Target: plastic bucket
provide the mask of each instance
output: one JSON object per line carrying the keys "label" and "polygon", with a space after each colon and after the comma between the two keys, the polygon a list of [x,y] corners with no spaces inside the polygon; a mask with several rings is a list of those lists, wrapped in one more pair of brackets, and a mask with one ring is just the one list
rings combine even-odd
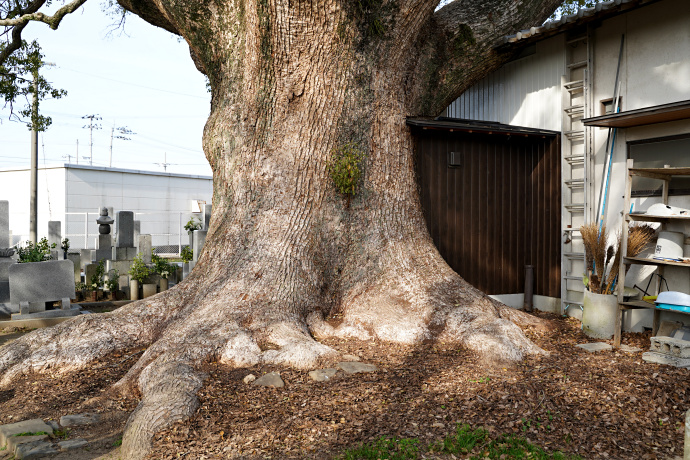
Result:
{"label": "plastic bucket", "polygon": [[654,258],[667,259],[681,259],[683,256],[683,244],[685,237],[683,233],[678,232],[660,231],[655,249]]}

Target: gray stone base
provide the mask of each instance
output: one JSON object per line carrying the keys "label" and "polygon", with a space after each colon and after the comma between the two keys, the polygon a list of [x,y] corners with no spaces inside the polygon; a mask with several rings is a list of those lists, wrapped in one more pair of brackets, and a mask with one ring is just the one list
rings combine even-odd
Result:
{"label": "gray stone base", "polygon": [[12,314],[11,317],[12,321],[19,320],[35,319],[46,318],[51,318],[64,317],[75,316],[81,314],[81,307],[78,307],[67,310],[58,309],[54,310],[48,310],[40,312],[26,314],[16,313]]}
{"label": "gray stone base", "polygon": [[685,368],[690,367],[690,358],[680,358],[665,354],[654,352],[647,352],[642,354],[642,358],[644,361],[652,363],[668,365],[681,368]]}
{"label": "gray stone base", "polygon": [[601,342],[597,342],[593,343],[579,344],[575,346],[585,350],[591,353],[594,352],[611,350],[613,347],[607,343]]}
{"label": "gray stone base", "polygon": [[123,261],[132,261],[137,254],[137,249],[134,247],[112,247],[112,260]]}

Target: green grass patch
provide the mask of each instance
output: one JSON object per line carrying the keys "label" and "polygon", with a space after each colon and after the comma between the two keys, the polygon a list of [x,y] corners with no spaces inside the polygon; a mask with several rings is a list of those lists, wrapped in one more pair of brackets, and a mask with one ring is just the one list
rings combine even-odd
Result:
{"label": "green grass patch", "polygon": [[466,459],[478,460],[497,459],[564,460],[581,460],[581,457],[562,454],[561,452],[547,452],[542,448],[529,443],[526,439],[513,435],[501,435],[493,439],[487,430],[480,428],[473,429],[467,424],[457,426],[455,433],[448,435],[441,441],[434,442],[425,448],[420,447],[419,439],[381,438],[374,442],[363,444],[356,448],[350,449],[335,458],[339,460],[412,460],[422,458],[422,452],[459,455]]}
{"label": "green grass patch", "polygon": [[44,431],[41,431],[37,432],[25,432],[12,435],[13,436],[17,437],[22,436],[31,436],[48,435],[48,433]]}
{"label": "green grass patch", "polygon": [[113,447],[117,447],[121,446],[122,442],[122,436],[121,436],[116,440],[112,443],[112,445]]}

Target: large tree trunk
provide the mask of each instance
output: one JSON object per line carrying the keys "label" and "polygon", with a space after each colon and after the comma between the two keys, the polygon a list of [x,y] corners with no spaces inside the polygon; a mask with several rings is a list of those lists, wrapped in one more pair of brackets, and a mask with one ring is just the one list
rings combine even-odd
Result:
{"label": "large tree trunk", "polygon": [[[100,317],[83,317],[27,336],[0,350],[0,367],[5,385],[19,373],[57,367],[66,371],[78,368],[118,347],[148,346],[147,351],[117,386],[141,392],[141,402],[130,418],[122,445],[126,459],[144,456],[153,433],[197,410],[196,393],[204,382],[197,363],[214,359],[235,366],[270,363],[309,368],[338,353],[313,339],[334,336],[416,343],[428,340],[455,342],[477,351],[489,361],[516,361],[527,353],[541,353],[513,322],[532,323],[531,317],[502,306],[466,283],[443,261],[427,232],[416,184],[412,137],[404,122],[407,116],[437,114],[454,96],[507,58],[493,52],[491,46],[501,33],[546,17],[558,1],[458,1],[434,14],[435,1],[233,0],[206,2],[121,1],[128,8],[155,24],[178,33],[187,40],[197,65],[209,76],[213,93],[211,112],[204,134],[204,148],[214,174],[213,214],[204,252],[190,277],[174,289]],[[334,149],[350,142],[364,152],[364,174],[352,199],[339,195],[327,170]]]}

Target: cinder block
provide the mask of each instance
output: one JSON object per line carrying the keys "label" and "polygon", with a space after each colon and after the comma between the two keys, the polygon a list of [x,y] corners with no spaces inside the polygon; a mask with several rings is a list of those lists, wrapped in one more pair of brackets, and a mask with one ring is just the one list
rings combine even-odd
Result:
{"label": "cinder block", "polygon": [[657,336],[650,339],[650,351],[669,355],[681,358],[690,358],[690,341],[661,336]]}

